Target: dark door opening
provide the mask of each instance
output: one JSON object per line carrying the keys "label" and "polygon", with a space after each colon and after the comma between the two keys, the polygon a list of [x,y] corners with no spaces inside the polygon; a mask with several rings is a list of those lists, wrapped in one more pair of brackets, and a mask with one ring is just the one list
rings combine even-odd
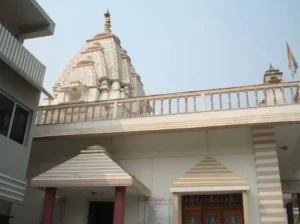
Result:
{"label": "dark door opening", "polygon": [[0,215],[0,224],[9,224],[9,218],[11,217],[8,216]]}
{"label": "dark door opening", "polygon": [[112,202],[90,202],[89,207],[88,224],[113,224],[113,217],[114,203]]}

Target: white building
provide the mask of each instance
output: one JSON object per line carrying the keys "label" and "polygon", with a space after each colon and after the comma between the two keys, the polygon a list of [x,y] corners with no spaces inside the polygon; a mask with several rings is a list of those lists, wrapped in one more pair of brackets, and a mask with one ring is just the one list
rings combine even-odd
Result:
{"label": "white building", "polygon": [[35,0],[24,0],[20,1],[14,0],[2,0],[0,3],[0,224],[8,223],[11,216],[15,216],[15,212],[19,209],[23,202],[27,186],[27,180],[26,173],[31,147],[33,130],[41,92],[51,97],[51,96],[42,86],[45,73],[45,66],[23,46],[24,39],[53,35],[55,24],[38,4]]}
{"label": "white building", "polygon": [[145,96],[140,76],[134,71],[130,58],[122,47],[119,38],[110,32],[110,15],[106,14],[105,31],[88,40],[76,55],[70,61],[54,86],[54,100],[46,99],[39,111],[28,172],[31,183],[22,221],[26,223],[35,223],[76,224],[110,223],[119,224],[168,224],[216,223],[229,224],[286,224],[286,205],[289,216],[289,223],[293,222],[293,207],[297,207],[294,197],[299,191],[299,167],[300,127],[299,82],[283,82],[282,73],[271,65],[269,69],[264,75],[262,84],[247,86]]}

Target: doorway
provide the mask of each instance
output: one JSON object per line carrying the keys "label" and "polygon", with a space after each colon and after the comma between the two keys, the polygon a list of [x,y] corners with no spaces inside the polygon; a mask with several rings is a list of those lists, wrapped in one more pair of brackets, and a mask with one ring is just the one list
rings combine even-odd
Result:
{"label": "doorway", "polygon": [[182,208],[183,212],[182,219],[183,217],[182,223],[185,224],[244,224],[243,209],[242,194],[231,194],[229,195],[195,195],[183,196],[182,201]]}
{"label": "doorway", "polygon": [[89,207],[88,224],[98,224],[102,223],[109,224],[113,224],[113,219],[114,203],[112,202],[90,202]]}

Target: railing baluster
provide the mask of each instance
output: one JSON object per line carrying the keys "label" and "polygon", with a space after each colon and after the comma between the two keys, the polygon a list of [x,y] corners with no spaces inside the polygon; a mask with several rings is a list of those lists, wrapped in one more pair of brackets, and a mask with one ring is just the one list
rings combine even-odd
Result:
{"label": "railing baluster", "polygon": [[172,100],[173,99],[169,98],[169,114],[173,113],[172,112],[171,108],[172,104]]}
{"label": "railing baluster", "polygon": [[106,110],[106,118],[109,119],[110,109],[110,104],[106,104],[105,106]]}
{"label": "railing baluster", "polygon": [[255,99],[256,107],[260,106],[259,105],[258,94],[256,89],[254,90],[255,92]]}
{"label": "railing baluster", "polygon": [[246,94],[246,98],[247,108],[251,107],[250,106],[249,99],[248,91],[246,91],[245,94]]}
{"label": "railing baluster", "polygon": [[185,97],[185,112],[188,113],[188,99],[189,98]]}
{"label": "railing baluster", "polygon": [[105,105],[103,104],[101,104],[99,108],[99,120],[101,120],[103,115],[103,113],[105,109]]}
{"label": "railing baluster", "polygon": [[85,120],[83,121],[87,121],[88,111],[88,106],[86,106],[85,109]]}
{"label": "railing baluster", "polygon": [[241,93],[237,92],[237,99],[238,103],[237,101],[238,105],[238,109],[239,108],[241,107],[240,98],[240,94]]}
{"label": "railing baluster", "polygon": [[177,97],[177,113],[178,115],[180,111],[179,102],[179,97]]}
{"label": "railing baluster", "polygon": [[164,108],[163,105],[163,99],[161,99],[161,115],[163,115]]}
{"label": "railing baluster", "polygon": [[42,123],[46,124],[48,114],[48,110],[46,109],[45,111],[44,122]]}
{"label": "railing baluster", "polygon": [[275,106],[277,104],[276,93],[275,91],[277,90],[274,88],[272,88],[272,91],[274,103]]}
{"label": "railing baluster", "polygon": [[232,107],[231,102],[231,93],[229,91],[228,95],[229,105],[229,109],[233,108]]}
{"label": "railing baluster", "polygon": [[63,109],[58,109],[58,112],[57,123],[60,123],[60,118],[61,110]]}
{"label": "railing baluster", "polygon": [[155,108],[156,100],[153,100],[153,107],[152,105],[153,109],[152,107],[153,111],[153,116],[155,116]]}
{"label": "railing baluster", "polygon": [[118,117],[118,107],[119,105],[117,101],[115,101],[113,105],[112,112],[112,118],[114,119]]}
{"label": "railing baluster", "polygon": [[263,90],[264,96],[264,100],[266,105],[268,105],[269,104],[266,91],[265,89]]}
{"label": "railing baluster", "polygon": [[282,86],[281,89],[280,89],[283,101],[283,104],[286,104],[286,100],[284,88]]}
{"label": "railing baluster", "polygon": [[147,101],[146,99],[143,103],[143,116],[146,116],[147,114]]}
{"label": "railing baluster", "polygon": [[211,106],[211,110],[214,110],[214,105],[213,98],[213,94],[210,94]]}
{"label": "railing baluster", "polygon": [[293,87],[290,87],[291,96],[292,100],[291,98],[292,102],[293,105],[295,103],[294,99],[295,95],[294,97],[294,92]]}
{"label": "railing baluster", "polygon": [[125,110],[126,106],[125,105],[127,104],[123,103],[121,105],[122,109],[121,113],[121,117],[124,118],[125,114]]}
{"label": "railing baluster", "polygon": [[92,122],[94,119],[95,113],[95,109],[96,105],[93,105],[92,112]]}
{"label": "railing baluster", "polygon": [[77,121],[80,121],[80,119],[81,107],[79,105],[78,110]]}
{"label": "railing baluster", "polygon": [[194,112],[198,111],[197,110],[196,100],[196,96],[193,96],[194,106]]}
{"label": "railing baluster", "polygon": [[67,116],[67,112],[68,108],[65,108],[64,113],[64,118],[63,123],[66,123]]}
{"label": "railing baluster", "polygon": [[73,117],[74,111],[74,107],[72,107],[71,114],[71,122],[73,122]]}
{"label": "railing baluster", "polygon": [[220,110],[222,110],[222,94],[219,94],[219,100]]}
{"label": "railing baluster", "polygon": [[51,110],[50,124],[53,124],[53,117],[55,109],[53,110]]}
{"label": "railing baluster", "polygon": [[206,111],[206,106],[205,93],[201,93],[201,111]]}

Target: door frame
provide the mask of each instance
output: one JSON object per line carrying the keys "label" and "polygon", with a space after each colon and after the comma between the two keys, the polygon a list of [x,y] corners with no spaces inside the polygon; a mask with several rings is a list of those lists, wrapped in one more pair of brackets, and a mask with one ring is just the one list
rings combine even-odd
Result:
{"label": "door frame", "polygon": [[[182,215],[183,211],[182,206],[182,196],[191,194],[192,192],[188,192],[184,193],[185,192],[175,193],[174,191],[173,196],[173,224],[182,224]],[[242,195],[243,204],[244,224],[249,224],[249,220],[248,203],[248,192],[246,191],[241,191],[239,192],[233,192],[235,193],[243,194]],[[205,194],[211,194],[215,195],[220,194],[229,194],[234,193],[232,192],[205,192]],[[192,193],[195,194],[203,195],[204,192],[194,192]]]}

